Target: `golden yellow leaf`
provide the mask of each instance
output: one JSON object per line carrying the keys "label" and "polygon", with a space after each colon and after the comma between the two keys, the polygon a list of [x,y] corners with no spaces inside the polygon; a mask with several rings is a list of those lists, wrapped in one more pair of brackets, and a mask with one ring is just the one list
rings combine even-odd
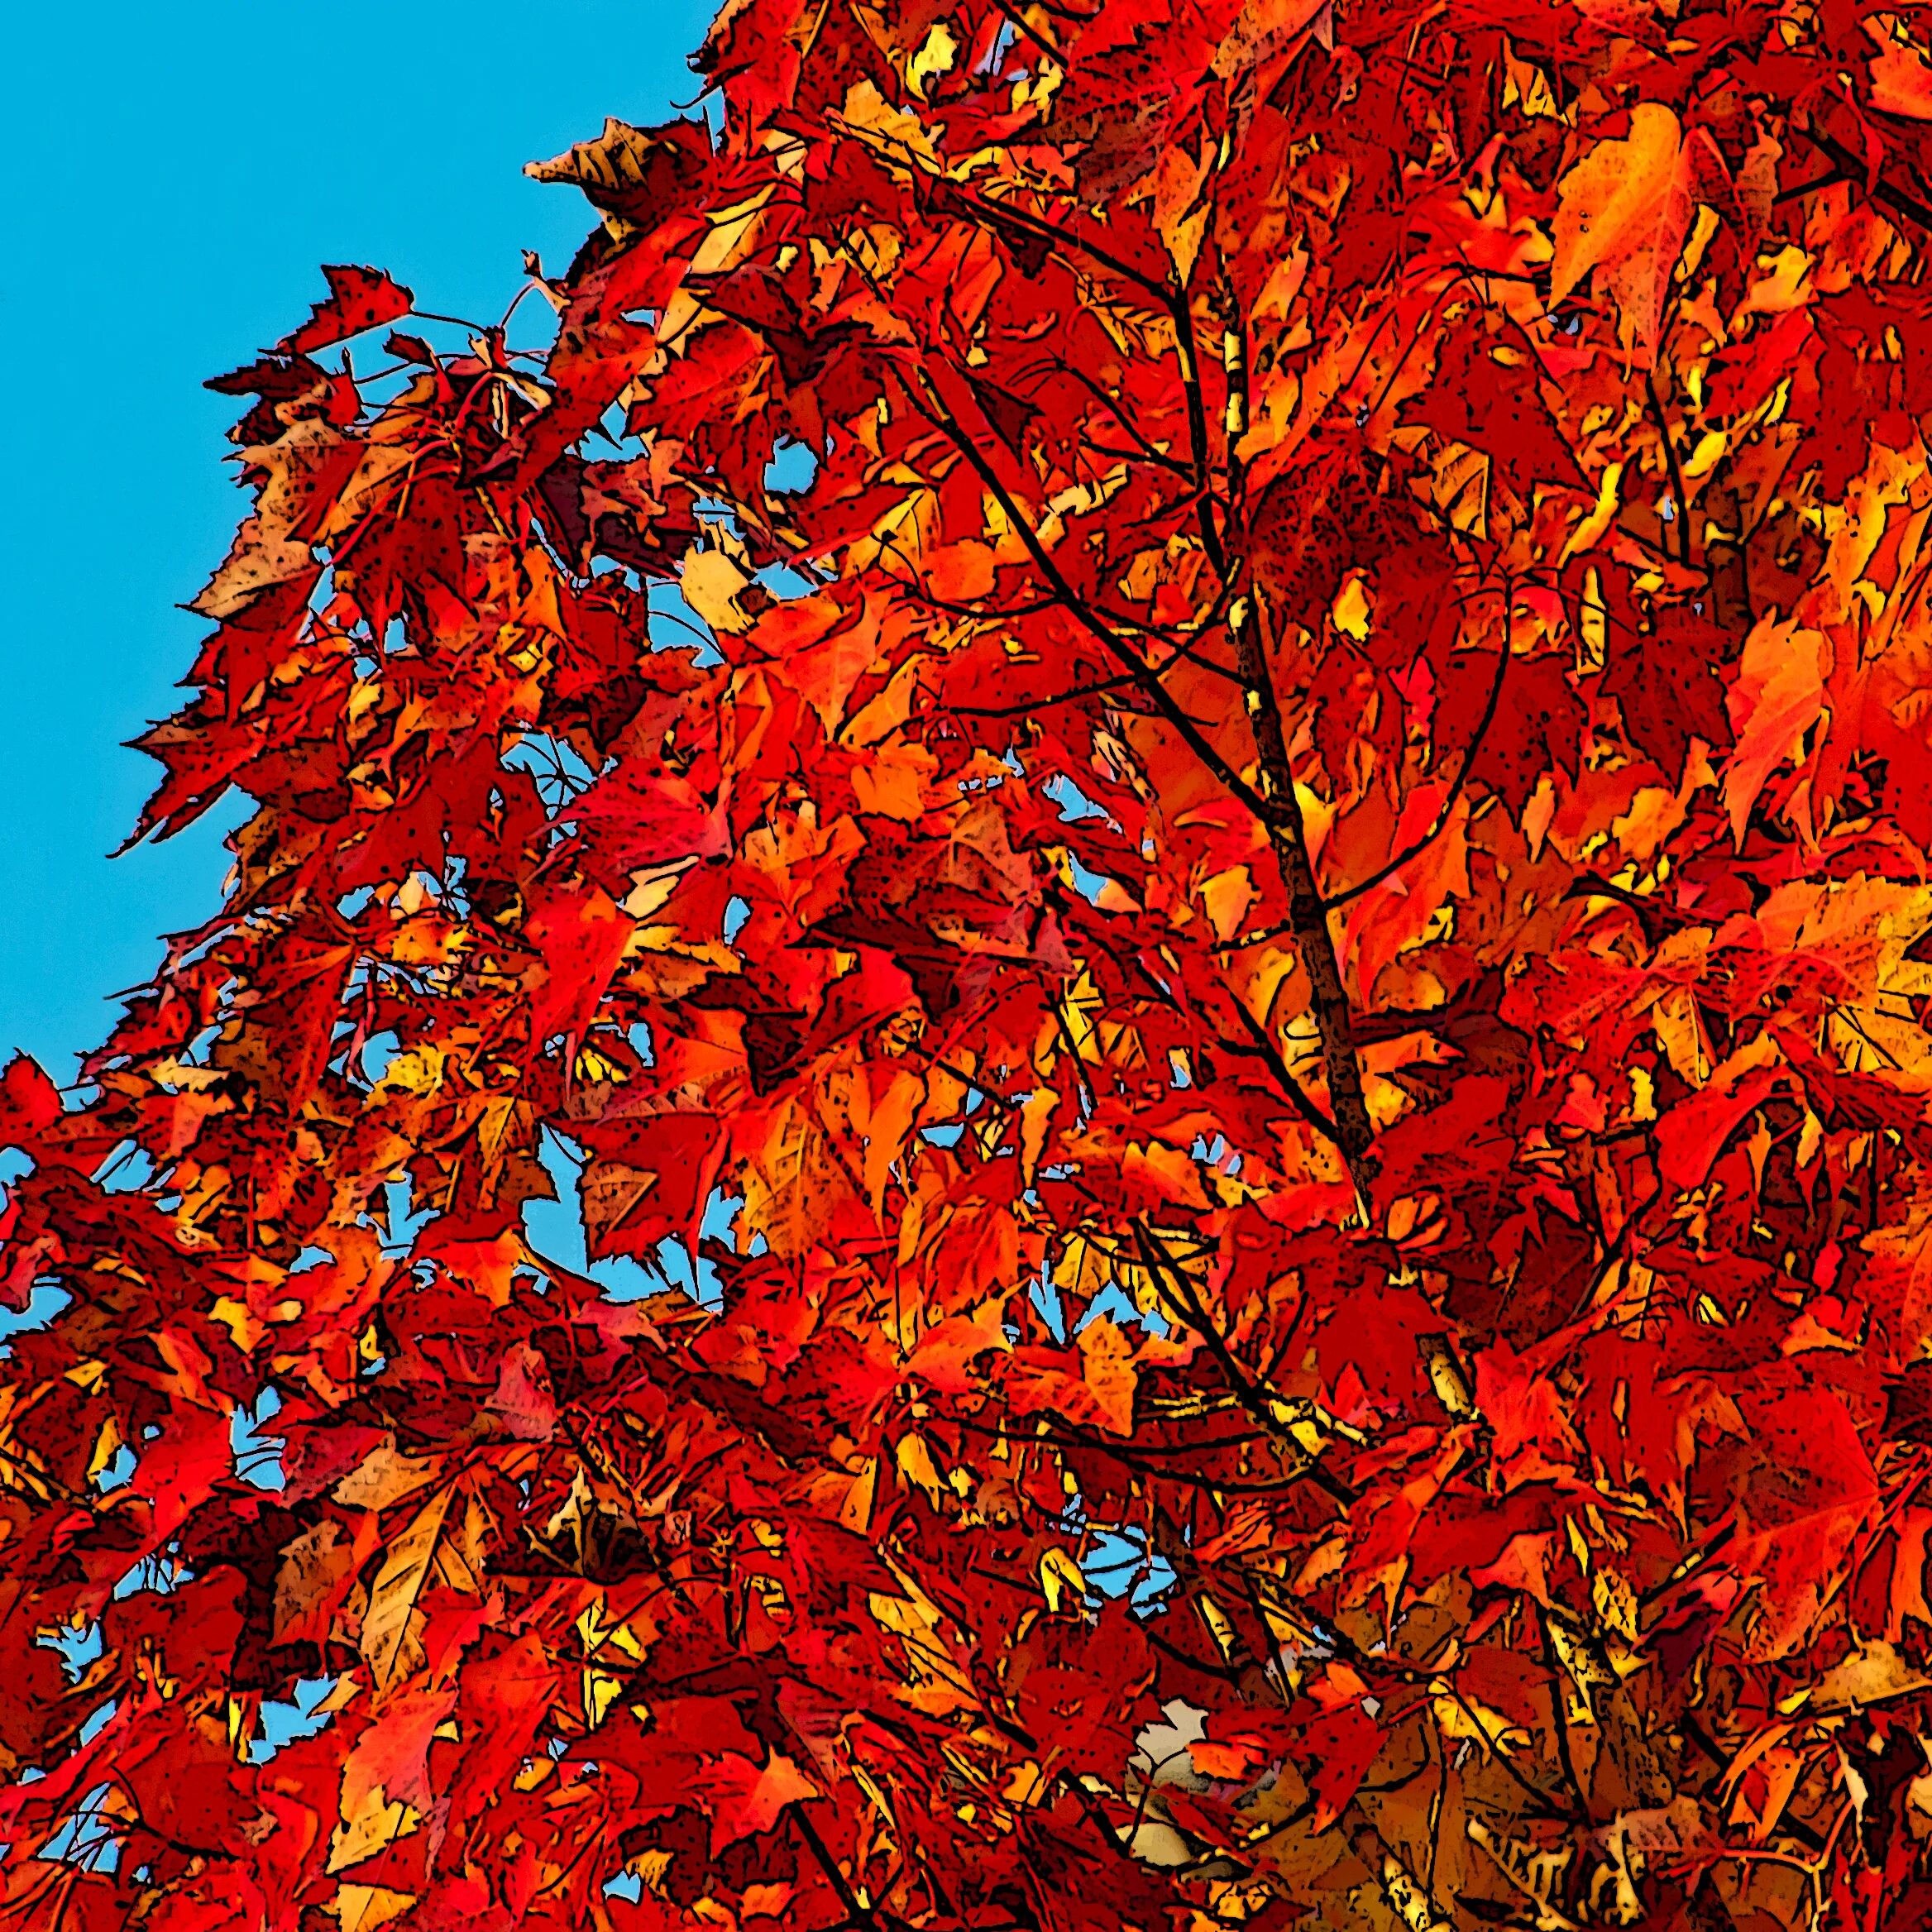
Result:
{"label": "golden yellow leaf", "polygon": [[1669,107],[1647,100],[1632,109],[1628,138],[1600,141],[1561,178],[1553,231],[1550,306],[1554,309],[1594,270],[1599,270],[1619,304],[1624,340],[1657,342],[1664,296],[1690,227],[1694,207],[1680,123]]}
{"label": "golden yellow leaf", "polygon": [[421,1654],[417,1628],[420,1620],[419,1602],[434,1571],[452,1492],[446,1489],[437,1493],[391,1544],[371,1593],[362,1625],[360,1650],[380,1690],[417,1666]]}
{"label": "golden yellow leaf", "polygon": [[1077,1602],[1084,1602],[1087,1588],[1083,1573],[1071,1556],[1062,1547],[1052,1546],[1040,1558],[1039,1572],[1040,1585],[1049,1612],[1058,1614],[1064,1599],[1070,1595]]}

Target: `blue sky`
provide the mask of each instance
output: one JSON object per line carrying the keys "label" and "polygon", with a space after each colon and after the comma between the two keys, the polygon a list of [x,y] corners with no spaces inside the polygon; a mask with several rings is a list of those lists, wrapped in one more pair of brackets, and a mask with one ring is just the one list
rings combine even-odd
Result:
{"label": "blue sky", "polygon": [[685,63],[712,12],[699,0],[543,0],[542,4],[186,0],[173,7],[108,2],[25,9],[9,36],[0,210],[0,321],[7,361],[0,580],[7,587],[6,701],[0,704],[0,1058],[24,1047],[65,1083],[117,1011],[107,997],[149,976],[160,955],[159,935],[197,925],[217,907],[232,812],[109,863],[160,768],[121,744],[170,710],[204,624],[181,610],[222,555],[245,501],[222,460],[237,406],[199,386],[287,332],[323,293],[320,261],[370,262],[408,284],[427,309],[495,318],[519,286],[524,247],[560,268],[589,226],[589,211],[573,191],[528,183],[520,166],[596,132],[607,112],[642,122],[665,118],[697,88]]}

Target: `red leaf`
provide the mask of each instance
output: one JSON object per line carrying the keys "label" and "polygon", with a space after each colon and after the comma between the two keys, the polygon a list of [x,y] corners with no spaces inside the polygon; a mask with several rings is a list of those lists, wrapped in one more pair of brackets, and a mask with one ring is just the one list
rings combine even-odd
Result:
{"label": "red leaf", "polygon": [[327,299],[314,305],[310,319],[283,339],[279,347],[285,355],[304,356],[393,321],[409,312],[414,304],[412,293],[381,271],[366,267],[337,264],[323,267],[330,290]]}

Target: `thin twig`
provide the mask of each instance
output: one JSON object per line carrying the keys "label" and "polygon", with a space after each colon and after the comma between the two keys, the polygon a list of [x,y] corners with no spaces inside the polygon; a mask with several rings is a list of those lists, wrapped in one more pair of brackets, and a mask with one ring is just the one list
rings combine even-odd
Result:
{"label": "thin twig", "polygon": [[1673,503],[1677,525],[1680,561],[1686,568],[1690,567],[1690,515],[1683,472],[1674,439],[1671,435],[1654,380],[1654,371],[1646,370],[1644,380],[1648,402],[1662,441],[1671,485]]}
{"label": "thin twig", "polygon": [[1270,810],[1265,818],[1288,891],[1297,949],[1309,983],[1317,1028],[1320,1035],[1337,1141],[1365,1220],[1369,1199],[1361,1165],[1374,1141],[1352,1034],[1352,1012],[1327,926],[1327,908],[1315,882],[1306,829],[1292,773],[1281,714],[1260,633],[1265,610],[1257,589],[1237,600],[1229,615],[1245,701],[1258,757],[1260,791]]}
{"label": "thin twig", "polygon": [[1249,1008],[1245,1001],[1237,996],[1232,1002],[1252,1038],[1260,1055],[1301,1118],[1332,1145],[1346,1153],[1334,1121],[1321,1110],[1293,1074],[1268,1029]]}
{"label": "thin twig", "polygon": [[1262,824],[1270,825],[1279,815],[1217,752],[1192,718],[1160,681],[1159,674],[1109,625],[1101,619],[1067,580],[988,459],[922,375],[921,387],[935,425],[943,429],[992,495],[1024,545],[1034,563],[1077,622],[1132,675],[1170,726],[1229,793]]}

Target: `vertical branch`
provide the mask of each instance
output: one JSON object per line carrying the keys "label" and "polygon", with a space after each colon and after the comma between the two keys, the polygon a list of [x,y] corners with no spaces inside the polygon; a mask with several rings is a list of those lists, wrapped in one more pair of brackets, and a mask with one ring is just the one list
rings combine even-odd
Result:
{"label": "vertical branch", "polygon": [[1249,428],[1250,380],[1246,321],[1231,288],[1225,291],[1226,316],[1223,348],[1227,386],[1225,422],[1226,473],[1231,519],[1243,495],[1244,466],[1237,450]]}
{"label": "vertical branch", "polygon": [[1169,299],[1170,314],[1176,337],[1177,352],[1188,419],[1198,521],[1205,554],[1224,583],[1229,576],[1229,561],[1214,517],[1210,478],[1207,416],[1192,316],[1184,290],[1177,290]]}
{"label": "vertical branch", "polygon": [[1686,482],[1676,445],[1652,371],[1646,371],[1644,380],[1649,405],[1660,436],[1667,466],[1678,532],[1678,546],[1681,562],[1687,568],[1691,565],[1690,512],[1686,493]]}
{"label": "vertical branch", "polygon": [[1289,894],[1290,925],[1311,990],[1339,1145],[1365,1220],[1369,1200],[1364,1165],[1373,1141],[1353,1036],[1352,1013],[1327,926],[1327,911],[1314,878],[1304,821],[1292,776],[1279,708],[1259,629],[1259,605],[1252,592],[1238,598],[1229,613],[1237,667],[1259,758],[1258,790],[1270,810],[1266,824]]}

